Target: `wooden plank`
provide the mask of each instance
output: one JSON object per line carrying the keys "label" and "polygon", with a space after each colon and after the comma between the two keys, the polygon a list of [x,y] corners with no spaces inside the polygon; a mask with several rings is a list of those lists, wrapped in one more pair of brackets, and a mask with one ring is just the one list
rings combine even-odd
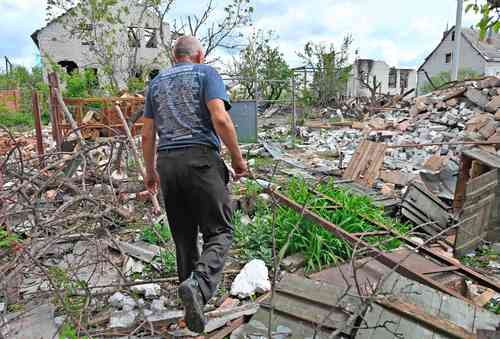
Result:
{"label": "wooden plank", "polygon": [[344,173],[343,179],[350,179],[359,182],[371,188],[379,175],[379,172],[383,162],[387,146],[385,144],[372,142],[370,141],[364,140],[358,147],[354,154],[352,159]]}
{"label": "wooden plank", "polygon": [[487,236],[487,230],[492,216],[492,212],[496,197],[496,189],[498,185],[498,170],[495,169],[470,180],[467,184],[466,189],[465,200],[461,214],[463,220],[458,228],[454,246],[454,252],[455,256],[462,256],[474,250]]}
{"label": "wooden plank", "polygon": [[451,322],[446,319],[436,317],[426,312],[423,308],[411,303],[409,303],[397,298],[390,297],[388,298],[381,298],[374,300],[380,305],[405,317],[410,319],[431,329],[434,331],[443,333],[457,339],[471,339],[475,338],[474,334],[466,330],[466,329]]}

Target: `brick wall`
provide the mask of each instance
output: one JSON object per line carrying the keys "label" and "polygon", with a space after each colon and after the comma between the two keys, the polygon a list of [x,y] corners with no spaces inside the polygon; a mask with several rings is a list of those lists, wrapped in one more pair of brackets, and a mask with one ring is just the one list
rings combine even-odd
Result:
{"label": "brick wall", "polygon": [[17,89],[13,90],[0,90],[0,106],[5,106],[10,110],[15,112],[19,112],[21,109],[21,93],[20,89]]}

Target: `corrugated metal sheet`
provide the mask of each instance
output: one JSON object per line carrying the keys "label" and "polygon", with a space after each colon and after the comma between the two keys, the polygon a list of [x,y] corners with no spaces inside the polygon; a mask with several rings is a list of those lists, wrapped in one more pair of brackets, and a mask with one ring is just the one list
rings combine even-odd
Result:
{"label": "corrugated metal sheet", "polygon": [[237,102],[233,102],[231,110],[229,112],[234,123],[238,136],[239,142],[244,143],[253,143],[257,142],[257,106],[256,101],[241,101]]}

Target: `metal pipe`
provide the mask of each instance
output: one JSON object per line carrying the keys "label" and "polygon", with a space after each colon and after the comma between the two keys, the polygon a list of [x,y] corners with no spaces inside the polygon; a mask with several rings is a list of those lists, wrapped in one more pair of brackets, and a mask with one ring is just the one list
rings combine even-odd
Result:
{"label": "metal pipe", "polygon": [[453,57],[453,64],[452,81],[457,81],[459,72],[460,62],[460,54],[462,34],[462,26],[463,4],[463,0],[457,0],[457,5],[456,24],[454,29],[455,35],[455,51]]}
{"label": "metal pipe", "polygon": [[36,135],[37,143],[37,152],[40,159],[40,167],[42,168],[44,167],[43,162],[44,149],[43,142],[42,127],[39,101],[39,97],[37,91],[33,89],[32,94],[32,110],[34,118]]}

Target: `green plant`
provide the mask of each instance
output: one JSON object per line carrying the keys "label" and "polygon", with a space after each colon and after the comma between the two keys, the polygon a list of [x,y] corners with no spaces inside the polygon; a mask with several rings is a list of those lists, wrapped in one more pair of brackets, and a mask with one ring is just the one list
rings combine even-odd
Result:
{"label": "green plant", "polygon": [[61,268],[53,266],[48,268],[48,274],[55,285],[54,287],[62,290],[62,300],[58,297],[54,297],[53,302],[57,307],[72,316],[79,316],[80,312],[84,308],[88,301],[88,297],[84,295],[77,295],[76,292],[82,289],[87,289],[88,285],[85,281],[78,279],[72,279],[68,273],[68,272]]}
{"label": "green plant", "polygon": [[138,92],[143,91],[145,87],[145,83],[143,78],[137,77],[132,77],[128,80],[127,87],[129,92],[134,93]]}
{"label": "green plant", "polygon": [[158,223],[144,228],[141,236],[141,240],[151,244],[158,245],[162,245],[172,239],[171,231],[168,225]]}
{"label": "green plant", "polygon": [[62,339],[84,339],[88,338],[87,336],[83,336],[83,337],[78,334],[76,328],[70,324],[66,323],[67,324],[64,324],[59,333],[59,338]]}
{"label": "green plant", "polygon": [[236,211],[233,217],[234,233],[235,240],[239,255],[243,260],[248,261],[255,259],[261,259],[269,266],[272,262],[272,254],[271,217],[268,210],[258,209],[253,221],[249,225],[244,225],[241,221],[242,214],[241,211]]}
{"label": "green plant", "polygon": [[4,229],[0,229],[0,249],[9,250],[19,242],[19,239],[17,235],[10,233]]}
{"label": "green plant", "polygon": [[500,314],[500,299],[492,299],[489,303],[485,305],[485,308],[496,314]]}
{"label": "green plant", "polygon": [[176,271],[176,257],[175,250],[171,249],[162,249],[160,252],[159,258],[160,260],[162,273],[164,274],[168,274],[173,273]]}

